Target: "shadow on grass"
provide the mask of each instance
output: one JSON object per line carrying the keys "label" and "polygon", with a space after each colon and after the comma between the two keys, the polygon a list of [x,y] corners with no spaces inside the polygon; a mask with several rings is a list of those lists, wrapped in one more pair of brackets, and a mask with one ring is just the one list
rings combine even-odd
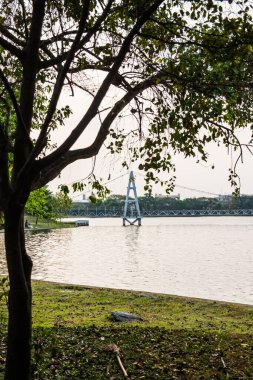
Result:
{"label": "shadow on grass", "polygon": [[[44,282],[33,282],[33,325],[32,367],[34,380],[107,380],[117,380],[124,379],[123,371],[120,367],[115,354],[110,348],[116,346],[120,351],[122,362],[131,380],[185,380],[217,380],[221,379],[238,380],[252,379],[253,367],[253,327],[252,322],[253,310],[251,306],[224,303],[140,292],[122,291],[55,284]],[[4,368],[7,308],[0,305],[0,363],[0,375]],[[140,315],[144,320],[133,324],[112,322],[110,315],[113,310],[125,311]]]}
{"label": "shadow on grass", "polygon": [[215,333],[204,331],[175,330],[171,331],[161,328],[150,328],[117,324],[110,327],[68,328],[60,326],[49,328],[35,328],[32,353],[33,357],[33,369],[34,379],[51,379],[64,380],[68,378],[72,380],[86,379],[91,380],[99,380],[110,379],[119,380],[125,378],[118,362],[115,353],[108,349],[112,343],[120,349],[121,359],[130,379],[164,380],[173,379],[200,379],[250,379],[253,373],[252,352],[252,335],[243,334],[239,335],[229,335],[223,332]]}

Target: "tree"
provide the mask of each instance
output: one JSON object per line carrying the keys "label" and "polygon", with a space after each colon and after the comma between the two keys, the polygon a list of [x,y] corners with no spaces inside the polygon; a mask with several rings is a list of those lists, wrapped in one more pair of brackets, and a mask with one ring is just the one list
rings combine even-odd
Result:
{"label": "tree", "polygon": [[36,217],[36,224],[38,223],[38,219],[41,218],[48,218],[50,215],[47,199],[48,194],[47,193],[47,188],[43,187],[30,193],[30,195],[26,203],[25,210],[29,215],[32,215]]}
{"label": "tree", "polygon": [[[242,128],[252,124],[252,77],[251,46],[252,34],[250,9],[252,5],[245,0],[238,2],[237,15],[222,12],[227,2],[214,1],[152,0],[58,0],[54,1],[36,0],[1,0],[0,5],[1,12],[0,35],[0,208],[4,211],[6,256],[10,282],[9,303],[8,343],[5,379],[30,379],[31,306],[32,302],[31,287],[32,262],[25,248],[23,214],[30,192],[44,186],[61,172],[64,167],[78,160],[96,156],[105,142],[112,153],[120,152],[125,145],[130,146],[131,160],[140,160],[139,168],[146,171],[146,191],[150,190],[150,183],[159,181],[157,173],[168,172],[172,179],[167,184],[169,192],[173,186],[174,172],[172,154],[179,151],[199,159],[207,160],[206,145],[212,141],[237,148],[242,156],[242,146],[236,135],[236,127]],[[59,146],[50,145],[50,135],[58,125],[59,129],[70,112],[68,107],[57,109],[59,97],[66,85],[73,93],[78,87],[90,95],[90,101],[85,97],[82,105],[83,117]],[[94,119],[101,124],[93,142],[78,149],[73,146]],[[136,122],[126,130],[114,123],[117,118],[125,116],[127,108]],[[108,106],[106,95],[113,86],[119,89],[117,99]],[[94,71],[99,72],[100,82],[98,86],[91,85]],[[236,175],[232,169],[230,176],[232,184],[236,184]],[[122,166],[129,166],[126,159]]]}
{"label": "tree", "polygon": [[40,188],[31,192],[25,206],[25,212],[29,215],[36,216],[36,224],[38,223],[38,219],[42,218],[45,219],[52,219],[61,216],[70,208],[72,204],[72,200],[66,193],[60,192],[54,195],[45,187]]}
{"label": "tree", "polygon": [[61,217],[65,215],[66,211],[69,210],[72,204],[72,201],[68,194],[61,192],[59,192],[55,195],[54,200],[54,211],[56,215]]}

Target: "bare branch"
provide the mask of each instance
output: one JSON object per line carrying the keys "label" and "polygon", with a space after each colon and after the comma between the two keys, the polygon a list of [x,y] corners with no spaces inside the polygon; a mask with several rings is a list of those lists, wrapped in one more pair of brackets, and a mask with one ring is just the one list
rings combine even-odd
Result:
{"label": "bare branch", "polygon": [[[234,171],[235,171],[239,161],[243,162],[243,146],[246,146],[251,153],[250,148],[251,147],[253,147],[252,145],[248,144],[242,144],[239,139],[235,134],[230,128],[223,125],[219,123],[215,122],[211,120],[207,120],[208,122],[209,123],[217,127],[218,128],[225,134],[228,145],[233,146],[237,146],[235,147],[239,148],[239,153],[235,163],[233,167],[234,167]],[[234,143],[231,141],[230,140],[231,137],[237,143]]]}
{"label": "bare branch", "polygon": [[84,86],[83,86],[72,79],[69,79],[68,81],[68,85],[72,86],[73,85],[75,87],[80,89],[85,92],[93,98],[94,98],[94,94],[87,88]]}

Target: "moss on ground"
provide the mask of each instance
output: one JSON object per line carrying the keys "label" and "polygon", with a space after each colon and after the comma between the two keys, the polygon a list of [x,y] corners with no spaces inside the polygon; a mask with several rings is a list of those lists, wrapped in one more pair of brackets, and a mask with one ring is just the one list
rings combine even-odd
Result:
{"label": "moss on ground", "polygon": [[[34,290],[33,321],[34,328],[33,347],[33,370],[35,379],[71,379],[76,380],[125,379],[118,364],[115,353],[109,350],[111,344],[115,344],[120,350],[123,363],[131,379],[167,379],[207,380],[216,379],[253,379],[253,307],[249,306],[147,293],[121,290],[99,289],[48,283],[34,281],[33,286]],[[132,323],[114,322],[111,318],[111,311],[124,311],[140,315],[144,321]],[[6,307],[0,308],[0,322],[2,326],[0,334],[0,369],[4,366],[6,326]]]}

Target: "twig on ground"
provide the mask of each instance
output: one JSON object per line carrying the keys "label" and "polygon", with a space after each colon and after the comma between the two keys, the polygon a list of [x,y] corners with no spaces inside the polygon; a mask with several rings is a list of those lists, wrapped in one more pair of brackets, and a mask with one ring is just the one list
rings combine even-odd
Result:
{"label": "twig on ground", "polygon": [[117,360],[122,371],[125,377],[128,378],[128,375],[122,363],[120,356],[120,351],[119,347],[115,344],[111,344],[107,346],[107,350],[115,353],[117,358]]}
{"label": "twig on ground", "polygon": [[226,366],[226,364],[224,360],[223,357],[221,357],[221,361],[224,369],[228,368]]}

